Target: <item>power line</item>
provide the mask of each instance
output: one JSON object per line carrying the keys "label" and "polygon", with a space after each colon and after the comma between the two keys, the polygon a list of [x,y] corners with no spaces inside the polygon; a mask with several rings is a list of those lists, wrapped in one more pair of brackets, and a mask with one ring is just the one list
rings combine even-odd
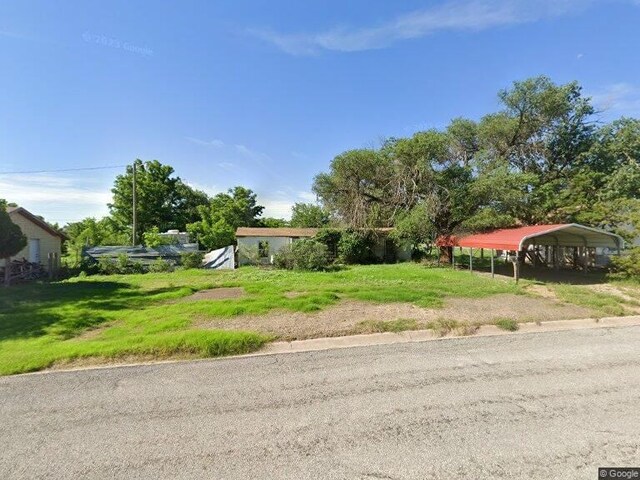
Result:
{"label": "power line", "polygon": [[46,170],[34,171],[14,171],[4,172],[0,171],[0,175],[25,174],[53,173],[65,172],[96,170],[112,169],[119,168],[123,168],[129,165],[112,165],[110,166],[88,167],[73,168],[65,169]]}

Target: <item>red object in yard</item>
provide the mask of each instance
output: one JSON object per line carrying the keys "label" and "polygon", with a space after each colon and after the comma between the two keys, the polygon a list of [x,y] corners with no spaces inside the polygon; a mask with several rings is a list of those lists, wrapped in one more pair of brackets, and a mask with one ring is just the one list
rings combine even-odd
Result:
{"label": "red object in yard", "polygon": [[458,240],[456,236],[452,235],[443,235],[438,237],[435,241],[435,245],[438,247],[452,247],[458,245]]}

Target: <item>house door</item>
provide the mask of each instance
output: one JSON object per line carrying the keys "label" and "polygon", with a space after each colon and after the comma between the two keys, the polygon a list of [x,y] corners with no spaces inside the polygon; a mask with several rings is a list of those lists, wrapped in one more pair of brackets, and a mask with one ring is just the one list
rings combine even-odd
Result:
{"label": "house door", "polygon": [[29,249],[29,262],[36,263],[40,263],[41,258],[40,257],[40,239],[29,239],[28,243]]}

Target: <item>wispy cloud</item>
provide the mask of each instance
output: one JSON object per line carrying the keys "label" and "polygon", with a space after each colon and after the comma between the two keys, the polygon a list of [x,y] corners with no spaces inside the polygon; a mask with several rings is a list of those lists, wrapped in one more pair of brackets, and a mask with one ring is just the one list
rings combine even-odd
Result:
{"label": "wispy cloud", "polygon": [[621,115],[628,116],[640,116],[640,86],[622,82],[609,85],[598,91],[589,94],[595,107],[607,114],[619,116]]}
{"label": "wispy cloud", "polygon": [[193,137],[184,137],[190,142],[199,145],[206,146],[215,147],[217,148],[225,146],[224,142],[218,139],[208,140],[203,140]]}
{"label": "wispy cloud", "polygon": [[315,202],[315,196],[310,192],[301,191],[295,192],[289,192],[282,190],[273,192],[269,192],[262,195],[258,191],[258,203],[265,207],[263,217],[271,217],[291,219],[291,209],[294,204],[298,202]]}
{"label": "wispy cloud", "polygon": [[107,213],[107,203],[111,201],[111,195],[107,186],[89,182],[85,179],[76,177],[45,174],[17,175],[0,175],[0,196],[10,202],[14,202],[30,210],[35,214],[44,216],[47,220],[62,223],[73,221],[89,216],[101,217]]}
{"label": "wispy cloud", "polygon": [[386,47],[400,41],[418,38],[444,31],[480,31],[492,28],[529,23],[579,12],[596,3],[606,2],[611,0],[450,0],[438,5],[404,14],[379,25],[360,28],[339,27],[318,33],[284,33],[269,29],[252,29],[249,33],[271,43],[287,53],[295,55],[309,55],[325,50],[345,52],[361,51]]}

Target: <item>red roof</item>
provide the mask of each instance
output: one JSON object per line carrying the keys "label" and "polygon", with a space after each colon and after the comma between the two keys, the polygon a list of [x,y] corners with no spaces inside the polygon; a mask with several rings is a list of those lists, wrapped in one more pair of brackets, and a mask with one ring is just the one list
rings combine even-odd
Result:
{"label": "red roof", "polygon": [[622,238],[617,235],[601,230],[576,224],[552,224],[550,225],[539,225],[497,230],[488,233],[474,234],[458,239],[457,245],[462,247],[496,249],[503,250],[521,250],[529,244],[573,246],[597,246],[615,248],[621,248],[623,244]]}

